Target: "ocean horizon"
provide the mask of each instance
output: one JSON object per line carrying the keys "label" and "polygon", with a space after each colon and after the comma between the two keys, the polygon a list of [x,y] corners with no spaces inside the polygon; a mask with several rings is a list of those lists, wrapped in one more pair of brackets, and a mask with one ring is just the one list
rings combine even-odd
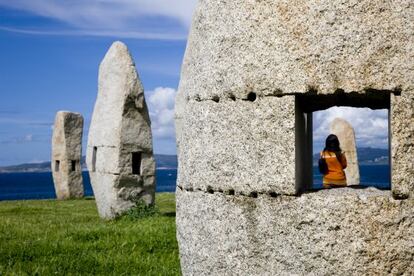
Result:
{"label": "ocean horizon", "polygon": [[[52,172],[26,172],[22,173],[0,173],[0,201],[9,200],[53,199],[56,198],[52,176]],[[390,189],[390,170],[388,165],[360,165],[361,186],[372,186],[381,189]],[[160,168],[156,170],[156,177],[157,181],[156,192],[175,192],[177,173],[177,169],[172,169]],[[83,171],[84,189],[85,196],[93,196],[93,191],[90,182],[88,171]],[[322,177],[315,166],[313,171],[313,188],[316,189],[322,188]]]}
{"label": "ocean horizon", "polygon": [[[56,197],[52,174],[51,172],[26,172],[22,173],[0,173],[0,201],[9,200],[19,200],[42,199],[56,199]],[[156,175],[157,183],[156,192],[175,192],[177,173],[177,169],[156,169]],[[84,185],[84,196],[93,196],[93,191],[91,185],[88,171],[83,171],[82,173]]]}

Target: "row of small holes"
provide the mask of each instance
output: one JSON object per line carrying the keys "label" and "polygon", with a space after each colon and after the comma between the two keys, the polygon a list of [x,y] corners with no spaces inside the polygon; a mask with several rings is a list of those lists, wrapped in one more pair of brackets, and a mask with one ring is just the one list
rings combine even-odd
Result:
{"label": "row of small holes", "polygon": [[[252,92],[251,92],[247,95],[247,99],[244,99],[253,102],[257,99],[257,97],[256,93]],[[317,88],[310,86],[308,89],[308,94],[316,95],[318,92]],[[343,94],[346,92],[342,89],[336,89],[335,92],[335,94]],[[215,95],[212,99],[214,102],[219,103],[220,100],[219,96]],[[394,94],[398,96],[401,95],[401,89],[395,89],[394,92]],[[234,95],[230,95],[229,97],[232,101],[236,101],[236,97]],[[195,101],[200,101],[199,97],[196,97]],[[283,95],[281,94],[282,95],[277,95],[277,97],[281,97]]]}
{"label": "row of small holes", "polygon": [[[257,99],[257,97],[256,93],[252,92],[251,92],[247,95],[247,99],[246,100],[253,102]],[[217,103],[221,102],[220,101],[220,100],[219,96],[215,95],[216,96],[213,96],[212,100]],[[232,94],[229,98],[233,101],[236,101],[236,97],[233,95]]]}
{"label": "row of small holes", "polygon": [[[233,189],[231,189],[225,192],[223,192],[223,190],[214,191],[212,187],[207,187],[207,193],[211,194],[218,193],[222,193],[233,196],[235,195],[235,190]],[[258,193],[254,191],[247,196],[254,198],[258,198]],[[191,192],[195,191],[194,190],[193,188],[189,188],[183,189],[182,187],[178,186],[179,189],[184,190]],[[269,192],[268,195],[273,198],[278,196],[277,193],[273,192]],[[201,189],[197,189],[197,191],[202,191]],[[241,193],[240,195],[245,195]]]}

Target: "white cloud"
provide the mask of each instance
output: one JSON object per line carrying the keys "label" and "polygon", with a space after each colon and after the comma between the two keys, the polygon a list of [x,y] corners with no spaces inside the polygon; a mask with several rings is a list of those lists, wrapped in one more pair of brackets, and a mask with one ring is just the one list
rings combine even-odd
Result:
{"label": "white cloud", "polygon": [[36,164],[36,163],[38,164],[46,162],[48,162],[51,160],[34,159],[31,159],[28,163],[32,164]]}
{"label": "white cloud", "polygon": [[35,120],[30,118],[24,117],[25,118],[13,117],[9,117],[3,116],[1,117],[0,118],[0,124],[10,124],[17,125],[15,124],[24,125],[28,125],[42,127],[47,127],[51,125],[51,123],[47,121]]}
{"label": "white cloud", "polygon": [[386,148],[388,145],[388,110],[372,110],[368,108],[336,107],[331,108],[323,111],[314,112],[314,144],[320,146],[324,144],[324,141],[329,133],[329,127],[331,122],[337,117],[345,119],[354,127],[356,136],[357,146],[362,147],[375,147]]}
{"label": "white cloud", "polygon": [[156,87],[153,91],[149,91],[147,95],[148,97],[148,106],[151,119],[152,127],[153,134],[156,139],[170,139],[175,140],[174,112],[175,98],[176,94],[176,90],[172,88],[164,87]]}
{"label": "white cloud", "polygon": [[29,134],[25,136],[24,139],[25,142],[32,142],[33,140],[33,135],[31,134]]}
{"label": "white cloud", "polygon": [[85,35],[106,36],[133,37],[153,39],[184,39],[190,25],[192,16],[197,0],[87,0],[73,0],[69,1],[63,0],[0,0],[0,7],[15,9],[46,18],[52,19],[70,26],[72,28],[63,30],[62,28],[56,29],[32,28],[34,27],[18,29],[7,26],[1,26],[3,30],[34,34],[65,35]]}
{"label": "white cloud", "polygon": [[1,144],[23,144],[28,143],[35,142],[33,134],[25,134],[27,135],[11,137],[7,139],[0,141]]}
{"label": "white cloud", "polygon": [[81,36],[104,37],[117,37],[134,39],[157,40],[184,40],[187,38],[187,34],[170,33],[157,33],[145,32],[125,31],[117,30],[113,31],[99,30],[61,30],[57,31],[45,30],[37,30],[21,28],[13,28],[0,26],[0,31],[3,31],[16,33],[32,35],[60,36]]}
{"label": "white cloud", "polygon": [[148,101],[152,104],[158,109],[173,109],[175,100],[176,90],[172,88],[157,87],[154,91],[148,93],[152,93]]}

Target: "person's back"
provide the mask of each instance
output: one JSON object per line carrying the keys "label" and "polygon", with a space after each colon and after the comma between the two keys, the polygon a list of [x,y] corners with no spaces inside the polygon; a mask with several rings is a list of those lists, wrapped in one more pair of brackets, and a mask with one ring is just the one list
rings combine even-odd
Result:
{"label": "person's back", "polygon": [[345,186],[347,185],[346,176],[344,170],[347,166],[347,161],[345,155],[341,151],[339,141],[336,135],[331,134],[327,137],[325,149],[321,152],[321,156],[326,162],[328,171],[323,177],[323,186],[326,188]]}
{"label": "person's back", "polygon": [[[328,173],[324,175],[323,180],[324,187],[339,186],[347,186],[346,180],[346,176],[344,170],[346,168],[347,164],[346,158],[344,154],[340,154],[337,158],[336,152],[328,151],[324,151],[320,154],[325,160],[327,164],[328,169]],[[339,161],[338,159],[339,156]]]}

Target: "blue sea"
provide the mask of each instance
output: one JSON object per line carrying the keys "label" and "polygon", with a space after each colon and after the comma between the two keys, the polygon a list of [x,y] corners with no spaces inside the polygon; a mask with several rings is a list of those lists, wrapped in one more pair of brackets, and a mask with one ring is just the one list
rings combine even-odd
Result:
{"label": "blue sea", "polygon": [[[52,175],[51,171],[43,173],[8,173],[0,174],[0,201],[5,200],[43,199],[51,199],[56,198],[55,193]],[[165,170],[156,170],[157,187],[156,192],[175,192],[175,188],[177,175],[177,169],[167,169]],[[93,196],[93,193],[88,172],[83,172],[84,188],[85,196]]]}
{"label": "blue sea", "polygon": [[[55,194],[52,176],[52,173],[5,173],[0,175],[0,200],[48,199],[52,199],[55,198]],[[374,186],[383,189],[390,189],[390,171],[388,165],[377,165],[375,166],[360,166],[361,185],[366,186]],[[170,169],[166,170],[156,170],[157,184],[156,192],[174,192],[175,188],[177,173],[177,169]],[[85,196],[93,196],[93,192],[90,183],[88,172],[83,172],[83,175],[85,191]],[[321,176],[316,167],[314,169],[314,188],[320,188],[322,185]]]}
{"label": "blue sea", "polygon": [[[391,189],[390,180],[390,165],[359,165],[360,173],[360,186],[372,186],[381,189]],[[318,167],[314,167],[313,171],[314,179],[313,188],[317,189],[322,188],[322,176],[319,172]]]}

